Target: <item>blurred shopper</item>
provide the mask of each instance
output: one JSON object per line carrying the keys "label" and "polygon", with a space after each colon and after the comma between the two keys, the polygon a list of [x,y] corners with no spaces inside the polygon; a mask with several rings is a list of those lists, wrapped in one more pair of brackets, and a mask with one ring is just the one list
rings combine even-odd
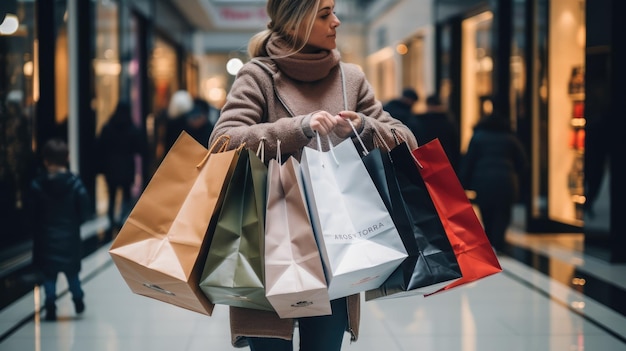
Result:
{"label": "blurred shopper", "polygon": [[199,98],[195,98],[193,101],[193,106],[192,110],[185,114],[185,122],[183,129],[193,137],[193,138],[206,147],[208,146],[209,137],[213,130],[213,124],[210,119],[210,115],[216,111],[217,109],[209,104],[206,100]]}
{"label": "blurred shopper", "polygon": [[23,99],[23,92],[16,90],[12,90],[7,95],[4,106],[0,106],[0,181],[7,182],[8,188],[12,190],[10,196],[3,200],[11,199],[11,206],[21,207],[22,197],[27,190],[33,174],[33,155],[31,145],[31,141],[32,137],[30,119],[25,115],[22,109]]}
{"label": "blurred shopper", "polygon": [[393,117],[399,120],[407,126],[413,118],[413,107],[419,100],[419,96],[413,88],[406,88],[402,90],[402,94],[399,98],[391,100],[384,105],[383,108],[386,111]]}
{"label": "blurred shopper", "polygon": [[423,145],[438,137],[453,168],[458,172],[460,156],[460,149],[459,132],[450,115],[437,95],[432,95],[427,98],[426,103],[427,108],[426,112],[422,114],[418,114],[410,120],[408,125],[417,139],[418,144]]}
{"label": "blurred shopper", "polygon": [[84,295],[79,278],[82,257],[80,227],[93,213],[91,201],[85,188],[80,178],[68,171],[68,148],[64,141],[57,139],[52,139],[44,145],[42,152],[45,173],[35,178],[32,183],[29,195],[26,200],[26,206],[33,235],[33,263],[43,275],[43,285],[45,293],[45,319],[51,321],[56,320],[56,283],[58,274],[62,272],[66,276],[76,313],[81,314],[85,310]]}
{"label": "blurred shopper", "polygon": [[475,202],[479,207],[486,233],[493,247],[500,252],[504,249],[506,231],[511,222],[512,214],[512,209],[518,198],[521,178],[525,173],[527,165],[527,159],[521,143],[511,129],[509,119],[498,113],[494,106],[494,113],[486,117],[476,125],[466,154],[463,159],[460,174],[460,178],[466,189],[475,191],[476,195]]}
{"label": "blurred shopper", "polygon": [[165,134],[165,154],[170,149],[180,134],[185,129],[188,122],[187,120],[188,114],[194,109],[194,101],[191,95],[186,90],[179,90],[173,94],[170,100],[167,111],[167,122]]}
{"label": "blurred shopper", "polygon": [[0,221],[5,229],[4,234],[0,236],[5,245],[20,239],[20,235],[15,235],[20,229],[18,220],[23,203],[23,198],[27,192],[34,174],[34,157],[31,146],[32,142],[32,135],[30,119],[23,113],[23,93],[18,90],[11,90],[3,101],[0,101]]}
{"label": "blurred shopper", "polygon": [[[253,59],[242,67],[233,84],[211,137],[212,142],[222,135],[230,135],[230,146],[234,148],[243,143],[254,151],[263,139],[267,139],[265,153],[271,156],[277,152],[277,140],[281,140],[281,150],[285,159],[291,155],[298,159],[305,146],[317,148],[316,133],[323,137],[323,147],[327,147],[327,135],[336,144],[355,135],[348,118],[365,144],[372,148],[376,132],[390,144],[394,142],[392,128],[413,148],[417,145],[408,128],[384,111],[361,70],[354,65],[343,63],[336,47],[337,28],[342,24],[335,14],[335,0],[268,0],[266,9],[270,19],[267,29],[253,36],[249,43],[248,52]],[[249,344],[251,351],[274,351],[293,350],[294,319],[280,318],[275,312],[230,307],[231,334],[233,345],[240,347]],[[345,332],[350,332],[353,341],[358,338],[360,294],[331,301],[332,315],[298,318],[300,350],[319,351],[340,351]]]}
{"label": "blurred shopper", "polygon": [[[145,137],[140,129],[132,121],[130,104],[126,102],[119,102],[109,120],[104,126],[96,143],[96,150],[101,167],[100,171],[104,174],[107,185],[108,197],[108,207],[107,214],[110,224],[109,234],[119,229],[131,210],[133,200],[131,192],[137,170],[136,156],[144,155],[146,146]],[[118,191],[122,192],[119,211],[117,205]]]}

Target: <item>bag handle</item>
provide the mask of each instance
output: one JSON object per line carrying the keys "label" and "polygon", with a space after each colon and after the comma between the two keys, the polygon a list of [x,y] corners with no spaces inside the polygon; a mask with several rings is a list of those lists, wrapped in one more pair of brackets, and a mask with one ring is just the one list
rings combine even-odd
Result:
{"label": "bag handle", "polygon": [[367,156],[369,153],[369,152],[365,146],[359,134],[358,134],[353,122],[351,122],[353,121],[348,119],[348,121],[352,129],[362,148],[362,152],[363,156]]}
{"label": "bag handle", "polygon": [[[334,160],[336,165],[340,165],[333,150],[334,146],[331,140],[329,135],[326,135],[327,141],[329,145],[329,151],[333,157]],[[315,133],[319,152],[322,152],[321,139],[320,135],[316,130]],[[324,163],[322,157],[321,159],[322,167],[324,167]]]}
{"label": "bag handle", "polygon": [[403,143],[404,143],[407,148],[408,150],[409,148],[409,154],[411,155],[415,162],[417,166],[421,169],[425,168],[424,167],[421,163],[411,151],[405,139],[399,134],[398,134],[396,129],[395,128],[391,128],[391,132],[394,137],[395,143],[396,141],[396,146],[398,146]]}
{"label": "bag handle", "polygon": [[265,162],[265,144],[267,140],[266,137],[262,137],[260,140],[256,153],[256,156],[260,158],[262,162]]}
{"label": "bag handle", "polygon": [[[212,154],[213,146],[212,146],[210,150],[209,150],[201,161],[196,167],[198,169],[202,168],[207,162],[211,154]],[[241,152],[241,150],[245,147],[245,143],[246,142],[242,143],[235,149],[237,152]],[[225,152],[227,148],[227,144],[220,147],[219,152]],[[221,136],[219,137],[213,145],[215,145],[221,138]],[[228,136],[227,135],[228,141],[230,141],[230,137]]]}
{"label": "bag handle", "polygon": [[[205,156],[201,161],[196,167],[198,169],[202,168],[207,161],[209,157],[212,153],[220,153],[226,151],[230,142],[230,137],[231,136],[223,134],[225,135],[221,135],[216,139],[208,150]],[[216,151],[216,146],[220,145],[220,146]]]}
{"label": "bag handle", "polygon": [[384,147],[388,153],[389,152],[392,151],[391,150],[389,146],[376,129],[374,132],[374,143],[376,147],[380,147],[375,144],[380,144],[380,146]]}
{"label": "bag handle", "polygon": [[393,136],[397,146],[406,141],[399,133],[398,135],[396,128],[391,128],[391,132]]}
{"label": "bag handle", "polygon": [[283,164],[282,163],[282,157],[281,144],[281,140],[279,139],[277,139],[276,154],[276,160],[277,160],[279,165]]}
{"label": "bag handle", "polygon": [[[231,137],[228,135],[223,134],[218,137],[213,143],[210,148],[209,147],[208,153],[222,152],[226,151],[227,148],[230,142]],[[215,149],[221,142],[221,145],[219,149],[215,150]]]}

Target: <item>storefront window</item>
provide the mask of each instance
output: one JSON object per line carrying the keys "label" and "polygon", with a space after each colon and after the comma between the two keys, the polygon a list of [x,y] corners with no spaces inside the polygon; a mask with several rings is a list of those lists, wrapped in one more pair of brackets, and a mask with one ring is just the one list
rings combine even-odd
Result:
{"label": "storefront window", "polygon": [[529,61],[529,65],[532,72],[529,91],[533,94],[530,107],[531,108],[532,128],[530,132],[533,141],[531,151],[531,175],[530,184],[531,198],[529,210],[530,218],[539,219],[546,219],[548,215],[548,133],[548,25],[548,0],[537,0],[532,17],[533,38],[531,38],[534,43],[533,56]]}
{"label": "storefront window", "polygon": [[526,141],[531,140],[526,130],[519,130],[525,128],[529,124],[524,120],[528,117],[525,110],[526,88],[526,79],[527,69],[525,60],[527,40],[526,36],[525,7],[525,2],[517,2],[514,6],[512,44],[510,66],[511,77],[510,84],[510,111],[511,121],[522,141]]}
{"label": "storefront window", "polygon": [[55,4],[54,10],[55,12],[55,26],[57,29],[57,33],[55,49],[55,77],[54,75],[55,87],[54,93],[55,99],[55,122],[57,127],[56,136],[60,137],[65,140],[68,140],[69,95],[69,57],[68,34],[68,14],[66,1],[60,1]]}
{"label": "storefront window", "polygon": [[119,53],[119,43],[118,6],[116,2],[105,0],[99,0],[96,5],[96,21],[97,21],[95,37],[95,58],[93,61],[95,76],[96,116],[98,133],[111,116],[119,99],[119,91],[120,87],[119,80],[121,69]]}
{"label": "storefront window", "polygon": [[[100,131],[112,114],[119,99],[119,91],[120,87],[119,80],[121,69],[119,54],[119,16],[117,3],[109,0],[98,0],[95,6],[96,15],[95,52],[95,58],[93,62],[95,94],[96,132],[98,136]],[[108,198],[106,184],[103,176],[99,175],[96,180],[96,209],[99,214],[105,214],[108,204]]]}
{"label": "storefront window", "polygon": [[216,53],[203,55],[200,59],[199,70],[199,76],[203,77],[201,83],[201,88],[199,93],[200,97],[204,98],[213,106],[220,108],[224,105],[227,93],[235,78],[236,72],[234,71],[229,73],[226,67],[231,59],[243,62],[248,58],[238,52],[234,52],[228,55]]}
{"label": "storefront window", "polygon": [[550,219],[577,226],[582,226],[583,207],[585,200],[583,182],[584,177],[583,168],[585,137],[585,92],[584,88],[585,52],[585,0],[580,0],[550,1],[549,62],[549,72],[548,111],[549,115],[548,130],[548,178],[548,209]]}
{"label": "storefront window", "polygon": [[0,13],[0,222],[3,226],[0,238],[0,250],[19,242],[28,240],[28,235],[24,231],[20,221],[24,195],[34,173],[33,132],[34,126],[35,104],[38,98],[37,54],[37,40],[35,30],[35,11],[33,2],[18,2],[13,6],[2,6],[3,12]]}
{"label": "storefront window", "polygon": [[149,77],[154,90],[152,96],[152,109],[153,113],[149,116],[147,121],[148,133],[148,139],[153,155],[151,174],[156,168],[166,153],[165,147],[165,137],[167,122],[167,117],[164,112],[166,111],[170,98],[174,92],[181,89],[179,79],[179,58],[175,46],[161,37],[156,36],[151,57],[149,59]]}
{"label": "storefront window", "polygon": [[425,84],[424,69],[425,65],[424,58],[424,39],[422,35],[417,35],[412,37],[398,47],[396,51],[402,55],[402,87],[413,87],[418,93],[418,95],[422,97],[414,107],[418,109],[425,107],[425,97],[426,91]]}
{"label": "storefront window", "polygon": [[397,97],[397,88],[395,58],[393,49],[387,47],[368,57],[369,65],[372,69],[371,80],[372,85],[376,94],[377,99],[383,101],[387,101]]}
{"label": "storefront window", "polygon": [[473,133],[473,128],[482,117],[492,112],[491,100],[493,79],[492,75],[493,67],[491,29],[493,20],[493,12],[487,11],[464,20],[462,24],[462,40],[463,44],[461,56],[462,63],[461,114],[461,152],[466,152],[469,142]]}
{"label": "storefront window", "polygon": [[440,74],[440,86],[438,92],[442,101],[448,106],[450,106],[450,98],[452,87],[452,32],[451,25],[448,24],[441,27],[440,36],[440,60],[439,64]]}

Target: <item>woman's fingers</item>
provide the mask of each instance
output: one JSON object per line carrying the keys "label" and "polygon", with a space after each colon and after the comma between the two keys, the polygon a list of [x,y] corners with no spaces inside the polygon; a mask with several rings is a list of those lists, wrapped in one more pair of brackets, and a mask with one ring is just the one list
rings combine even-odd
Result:
{"label": "woman's fingers", "polygon": [[337,123],[334,117],[325,111],[320,112],[316,113],[311,117],[310,125],[311,129],[316,131],[323,136],[329,134],[335,127]]}
{"label": "woman's fingers", "polygon": [[357,131],[360,128],[361,120],[360,116],[356,112],[352,111],[342,111],[339,115],[335,117],[337,124],[334,131],[336,135],[343,138],[347,137],[353,134],[353,129],[350,125],[351,121]]}

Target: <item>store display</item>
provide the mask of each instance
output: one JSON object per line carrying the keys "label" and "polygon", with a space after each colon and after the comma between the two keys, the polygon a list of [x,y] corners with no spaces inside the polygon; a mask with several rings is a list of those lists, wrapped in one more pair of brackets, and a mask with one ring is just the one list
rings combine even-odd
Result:
{"label": "store display", "polygon": [[569,95],[572,102],[572,114],[570,122],[570,128],[569,147],[574,151],[574,157],[568,176],[568,186],[572,201],[575,207],[575,215],[577,220],[582,220],[583,216],[583,206],[585,201],[584,190],[584,160],[585,138],[585,130],[586,120],[584,116],[585,91],[584,88],[584,70],[582,66],[574,66],[572,70],[568,88]]}

